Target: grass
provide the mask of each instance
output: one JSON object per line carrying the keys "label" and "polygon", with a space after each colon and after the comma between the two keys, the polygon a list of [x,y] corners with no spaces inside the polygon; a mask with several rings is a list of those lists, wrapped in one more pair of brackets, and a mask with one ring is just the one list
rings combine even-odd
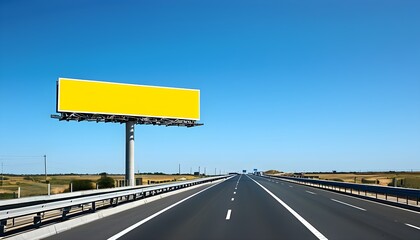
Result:
{"label": "grass", "polygon": [[[35,175],[7,175],[0,185],[0,199],[4,199],[13,198],[17,193],[20,186],[21,193],[21,197],[44,195],[48,195],[48,191],[44,176]],[[91,180],[95,182],[102,176],[99,175],[50,175],[47,179],[51,185],[51,194],[57,194],[62,193],[69,188],[70,183],[75,180]],[[148,175],[136,174],[134,178],[142,178],[142,184],[146,184],[150,181],[158,182],[188,180],[197,178],[197,176],[187,175]],[[123,175],[108,175],[115,180],[122,180],[126,177]]]}

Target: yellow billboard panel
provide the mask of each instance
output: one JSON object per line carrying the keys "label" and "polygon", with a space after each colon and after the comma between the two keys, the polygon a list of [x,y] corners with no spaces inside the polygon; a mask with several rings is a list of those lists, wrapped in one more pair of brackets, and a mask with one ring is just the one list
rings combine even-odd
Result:
{"label": "yellow billboard panel", "polygon": [[169,88],[165,87],[147,86],[82,80],[63,78],[59,78],[58,84],[57,103],[57,112],[66,112],[87,113],[113,115],[138,116],[181,119],[199,120],[200,116],[200,91],[193,89]]}

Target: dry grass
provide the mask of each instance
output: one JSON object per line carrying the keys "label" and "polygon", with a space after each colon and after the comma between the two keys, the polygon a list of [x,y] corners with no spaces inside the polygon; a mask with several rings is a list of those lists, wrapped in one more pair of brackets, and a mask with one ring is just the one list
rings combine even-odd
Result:
{"label": "dry grass", "polygon": [[356,183],[362,183],[362,180],[376,182],[377,181],[379,185],[386,186],[392,182],[394,178],[399,179],[404,179],[412,185],[406,187],[411,187],[420,188],[420,172],[386,172],[384,173],[318,173],[310,174],[306,173],[305,176],[318,177],[325,180],[336,180],[345,182]]}
{"label": "dry grass", "polygon": [[[45,182],[45,176],[5,176],[5,180],[3,180],[3,185],[0,186],[0,198],[8,198],[13,197],[13,193],[17,194],[18,190],[19,186],[21,190],[21,197],[43,195],[47,195],[47,185]],[[69,186],[70,182],[77,180],[89,180],[96,181],[101,177],[98,175],[52,175],[47,178],[51,185],[51,194],[56,194],[64,192]],[[136,174],[135,178],[142,178],[142,184],[146,184],[150,181],[173,181],[188,180],[197,178],[197,176],[187,175],[142,175]],[[124,180],[124,175],[108,175],[116,180]]]}

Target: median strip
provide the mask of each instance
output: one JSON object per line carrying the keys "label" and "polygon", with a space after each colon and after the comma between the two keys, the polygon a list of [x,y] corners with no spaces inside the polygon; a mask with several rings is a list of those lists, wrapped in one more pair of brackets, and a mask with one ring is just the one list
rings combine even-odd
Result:
{"label": "median strip", "polygon": [[313,234],[319,239],[322,240],[327,240],[327,238],[314,227],[302,217],[295,211],[284,202],[280,199],[274,194],[266,188],[256,181],[248,176],[246,177],[250,178],[253,181],[270,195],[276,200],[285,208],[296,218]]}

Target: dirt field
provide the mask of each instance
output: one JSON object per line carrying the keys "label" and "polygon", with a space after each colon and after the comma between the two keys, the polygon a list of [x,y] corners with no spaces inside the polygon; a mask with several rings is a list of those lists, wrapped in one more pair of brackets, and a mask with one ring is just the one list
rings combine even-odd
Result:
{"label": "dirt field", "polygon": [[[21,197],[43,195],[47,195],[48,191],[44,176],[30,176],[32,175],[24,176],[17,176],[5,175],[2,182],[0,176],[0,199],[16,198],[18,193],[18,188],[20,188]],[[71,181],[78,180],[91,180],[95,182],[100,178],[100,175],[50,175],[47,179],[51,185],[51,194],[56,194],[61,193],[68,189]],[[150,183],[151,184],[160,182],[189,180],[197,178],[197,176],[187,175],[146,175],[136,174],[135,178],[142,178],[142,185]],[[124,175],[107,175],[116,180],[124,180]]]}

